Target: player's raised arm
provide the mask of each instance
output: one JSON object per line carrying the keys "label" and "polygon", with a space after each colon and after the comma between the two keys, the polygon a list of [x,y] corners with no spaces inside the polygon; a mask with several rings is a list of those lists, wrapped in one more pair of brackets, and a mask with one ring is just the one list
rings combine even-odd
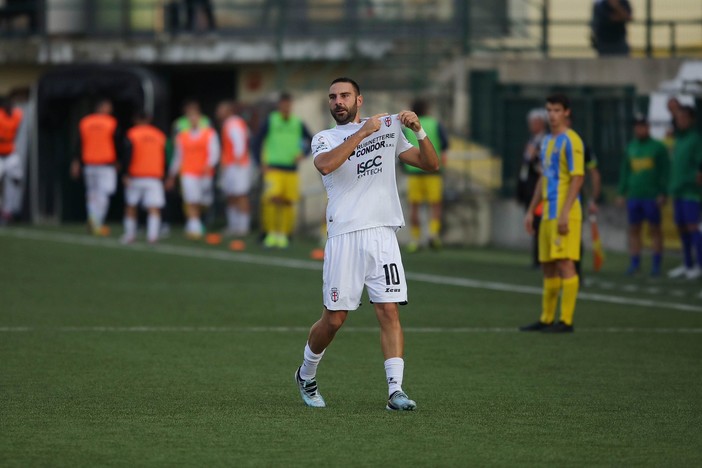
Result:
{"label": "player's raised arm", "polygon": [[418,117],[414,112],[408,111],[403,111],[398,114],[398,118],[403,125],[414,132],[419,143],[419,148],[413,147],[403,152],[399,156],[400,160],[405,163],[421,169],[427,172],[435,172],[439,170],[439,158],[432,143],[422,128]]}
{"label": "player's raised arm", "polygon": [[349,157],[362,140],[376,132],[381,128],[381,118],[390,114],[385,113],[377,114],[367,119],[363,126],[340,145],[327,152],[319,154],[314,158],[314,164],[318,171],[323,175],[327,175],[339,168]]}

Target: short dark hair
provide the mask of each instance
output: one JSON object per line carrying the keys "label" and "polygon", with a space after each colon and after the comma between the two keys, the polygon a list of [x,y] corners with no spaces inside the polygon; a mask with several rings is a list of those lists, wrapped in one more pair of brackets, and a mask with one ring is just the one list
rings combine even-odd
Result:
{"label": "short dark hair", "polygon": [[152,119],[151,118],[144,110],[140,110],[136,111],[133,117],[134,122],[135,121],[144,121],[148,122]]}
{"label": "short dark hair", "polygon": [[648,125],[648,120],[645,114],[641,113],[635,113],[633,119],[633,124],[636,125]]}
{"label": "short dark hair", "polygon": [[278,103],[279,102],[288,101],[292,101],[292,95],[288,92],[282,92],[279,97]]}
{"label": "short dark hair", "polygon": [[413,101],[412,106],[412,111],[419,116],[427,115],[429,107],[429,103],[426,99],[418,98]]}
{"label": "short dark hair", "polygon": [[561,104],[565,110],[570,109],[570,100],[565,94],[561,93],[555,93],[550,95],[546,98],[546,102],[550,104]]}
{"label": "short dark hair", "polygon": [[9,115],[12,111],[12,104],[10,99],[9,96],[1,95],[0,96],[0,109],[4,110]]}
{"label": "short dark hair", "polygon": [[187,108],[192,107],[197,107],[199,111],[201,108],[200,104],[198,100],[194,98],[189,97],[185,99],[184,100],[182,104],[182,111],[185,112]]}
{"label": "short dark hair", "polygon": [[350,78],[346,77],[340,77],[335,79],[331,82],[330,86],[337,83],[350,83],[353,87],[358,96],[361,94],[359,85],[358,85],[356,81]]}
{"label": "short dark hair", "polygon": [[112,101],[108,98],[104,97],[100,97],[96,102],[95,107],[96,110],[98,110],[104,105],[112,105]]}

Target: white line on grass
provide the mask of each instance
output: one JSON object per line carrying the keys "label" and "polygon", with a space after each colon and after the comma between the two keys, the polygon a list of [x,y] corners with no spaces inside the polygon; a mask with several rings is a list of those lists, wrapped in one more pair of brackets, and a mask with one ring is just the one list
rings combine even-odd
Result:
{"label": "white line on grass", "polygon": [[[310,327],[284,326],[265,327],[259,326],[242,327],[222,326],[218,327],[212,326],[89,326],[35,327],[20,326],[16,327],[0,327],[0,333],[58,332],[63,333],[297,333],[306,334]],[[406,333],[427,334],[486,334],[519,333],[516,327],[404,327],[403,329]],[[633,334],[702,334],[702,328],[645,328],[623,327],[606,327],[602,328],[577,328],[578,333]],[[347,333],[379,333],[379,327],[359,327],[347,326],[342,329]]]}
{"label": "white line on grass", "polygon": [[[224,251],[201,248],[160,244],[156,245],[135,244],[124,246],[111,239],[103,239],[81,235],[22,229],[0,230],[0,236],[64,243],[73,245],[106,247],[119,250],[148,252],[204,259],[202,258],[298,269],[319,271],[323,268],[320,262]],[[468,288],[535,295],[541,296],[542,289],[537,287],[438,275],[407,272],[406,276],[409,280],[441,285],[450,285]],[[670,309],[691,312],[702,313],[702,306],[689,304],[584,292],[580,292],[577,299],[606,303],[657,309]]]}

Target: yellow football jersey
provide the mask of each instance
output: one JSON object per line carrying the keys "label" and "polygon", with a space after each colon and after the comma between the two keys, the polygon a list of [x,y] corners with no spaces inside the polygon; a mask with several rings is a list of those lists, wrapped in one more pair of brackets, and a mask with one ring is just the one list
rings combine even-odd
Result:
{"label": "yellow football jersey", "polygon": [[[578,134],[570,129],[558,135],[547,135],[542,143],[541,158],[543,173],[543,194],[544,204],[543,215],[544,219],[557,219],[560,214],[574,176],[584,176],[584,145]],[[578,219],[582,219],[582,213],[579,196],[572,206],[569,216]]]}

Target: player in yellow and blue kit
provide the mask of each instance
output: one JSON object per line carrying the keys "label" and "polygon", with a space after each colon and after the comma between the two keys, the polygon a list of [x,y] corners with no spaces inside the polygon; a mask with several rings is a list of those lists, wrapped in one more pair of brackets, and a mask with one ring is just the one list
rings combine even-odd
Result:
{"label": "player in yellow and blue kit", "polygon": [[[584,179],[584,145],[578,134],[567,126],[570,113],[570,103],[568,97],[562,94],[555,94],[547,98],[546,104],[551,132],[544,140],[541,147],[542,176],[537,185],[525,218],[525,229],[533,236],[534,211],[543,199],[543,216],[539,229],[539,260],[542,266],[544,277],[542,309],[540,320],[532,324],[521,327],[520,331],[539,331],[560,333],[573,331],[573,318],[579,285],[579,281],[574,262],[580,259],[582,212],[579,195]],[[556,324],[555,318],[559,295],[561,295],[561,320]]]}

